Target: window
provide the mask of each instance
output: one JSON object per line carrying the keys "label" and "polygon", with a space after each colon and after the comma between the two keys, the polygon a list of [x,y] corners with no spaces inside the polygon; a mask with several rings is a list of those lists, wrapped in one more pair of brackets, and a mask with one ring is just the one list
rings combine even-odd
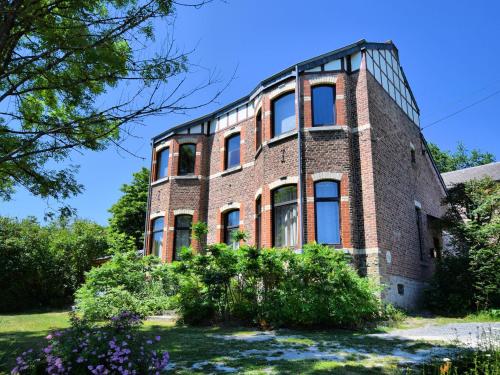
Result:
{"label": "window", "polygon": [[412,148],[411,151],[411,160],[412,164],[415,164],[416,162],[416,153],[414,148]]}
{"label": "window", "polygon": [[179,175],[187,175],[194,174],[195,166],[196,149],[196,145],[192,144],[184,144],[180,146],[179,161]]}
{"label": "window", "polygon": [[295,97],[294,93],[289,93],[277,99],[273,102],[273,136],[277,136],[283,133],[293,130],[295,127]]}
{"label": "window", "polygon": [[262,248],[261,247],[261,197],[259,196],[256,201],[256,208],[255,225],[256,229],[255,236],[255,244],[258,249]]}
{"label": "window", "polygon": [[256,117],[256,149],[257,149],[261,146],[262,142],[262,113],[263,112],[259,111]]}
{"label": "window", "polygon": [[162,257],[163,241],[163,235],[164,219],[161,217],[153,220],[152,227],[152,237],[151,235],[152,243],[152,249],[151,254],[157,256],[161,258]]}
{"label": "window", "polygon": [[315,182],[315,204],[316,226],[316,241],[321,244],[340,244],[340,231],[339,198],[339,183],[332,181]]}
{"label": "window", "polygon": [[336,92],[334,86],[317,86],[312,88],[313,123],[313,126],[317,126],[334,125],[336,120],[335,117],[335,100]]}
{"label": "window", "polygon": [[168,174],[169,152],[169,148],[164,148],[166,149],[163,149],[157,153],[156,168],[156,180],[166,177]]}
{"label": "window", "polygon": [[231,136],[226,139],[226,153],[225,157],[226,169],[232,168],[240,165],[240,134],[236,134]]}
{"label": "window", "polygon": [[174,246],[174,261],[179,259],[180,252],[183,247],[189,247],[191,243],[191,235],[192,215],[177,215],[175,218],[175,223]]}
{"label": "window", "polygon": [[280,188],[279,188],[273,192],[273,220],[274,224],[273,229],[274,230],[273,237],[274,246],[279,247],[292,247],[296,245],[297,241],[297,190],[296,186],[285,186]]}
{"label": "window", "polygon": [[239,210],[235,210],[225,213],[225,223],[224,242],[229,245],[233,245],[233,248],[236,248],[240,245],[232,240],[232,233],[239,230],[240,214]]}
{"label": "window", "polygon": [[422,220],[421,209],[417,207],[415,207],[416,213],[416,222],[418,238],[420,260],[423,260],[423,247],[422,228]]}

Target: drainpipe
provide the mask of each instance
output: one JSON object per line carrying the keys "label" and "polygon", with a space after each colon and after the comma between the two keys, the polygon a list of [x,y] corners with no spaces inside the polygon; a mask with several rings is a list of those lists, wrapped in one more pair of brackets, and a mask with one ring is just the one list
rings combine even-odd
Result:
{"label": "drainpipe", "polygon": [[146,246],[148,235],[148,230],[150,213],[151,201],[151,196],[152,186],[151,186],[153,175],[152,177],[153,169],[153,163],[154,143],[152,140],[150,143],[152,151],[151,158],[150,170],[150,174],[148,188],[148,192],[147,205],[145,223],[144,235],[143,246],[143,254],[145,257],[147,251]]}
{"label": "drainpipe", "polygon": [[303,193],[304,189],[303,188],[302,160],[302,128],[301,113],[302,113],[300,96],[301,92],[300,85],[299,67],[297,64],[295,67],[295,96],[297,103],[298,129],[298,174],[299,196],[298,208],[299,210],[299,222],[300,234],[298,244],[299,251],[302,251],[303,246],[304,242],[304,221],[303,217],[304,213],[303,204],[304,200]]}

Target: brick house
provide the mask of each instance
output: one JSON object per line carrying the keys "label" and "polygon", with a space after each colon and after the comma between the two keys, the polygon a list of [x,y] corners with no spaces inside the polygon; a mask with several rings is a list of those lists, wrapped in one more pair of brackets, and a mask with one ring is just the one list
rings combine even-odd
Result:
{"label": "brick house", "polygon": [[392,42],[373,43],[363,40],[353,44],[297,64],[264,80],[249,94],[213,113],[169,129],[153,138],[152,173],[147,214],[145,250],[169,262],[175,259],[180,248],[190,244],[197,250],[199,245],[190,241],[190,224],[202,220],[209,226],[208,243],[231,242],[231,232],[240,229],[248,231],[250,243],[259,247],[286,246],[300,250],[304,244],[315,241],[350,254],[360,273],[374,278],[387,286],[383,298],[405,308],[415,307],[425,282],[433,272],[433,250],[441,244],[441,234],[435,224],[444,212],[440,203],[447,191],[430,155],[419,127],[419,109],[399,62],[398,50]]}

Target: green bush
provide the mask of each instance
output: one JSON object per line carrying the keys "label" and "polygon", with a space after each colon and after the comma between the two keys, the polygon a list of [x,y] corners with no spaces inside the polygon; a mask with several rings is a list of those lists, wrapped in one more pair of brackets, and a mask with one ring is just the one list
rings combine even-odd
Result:
{"label": "green bush", "polygon": [[445,202],[449,208],[444,218],[443,224],[447,231],[452,234],[453,244],[453,250],[444,252],[443,259],[439,261],[429,288],[426,293],[428,306],[436,312],[457,315],[463,315],[469,312],[491,309],[498,309],[500,304],[500,185],[489,177],[457,185],[450,190]]}
{"label": "green bush", "polygon": [[76,308],[86,319],[95,320],[107,319],[124,311],[129,311],[144,316],[161,312],[169,308],[171,298],[177,291],[173,275],[168,265],[162,265],[159,258],[150,256],[140,257],[133,252],[115,254],[112,259],[101,266],[94,268],[87,273],[85,282],[75,295]]}
{"label": "green bush", "polygon": [[182,254],[182,262],[175,263],[172,269],[179,279],[179,292],[175,300],[184,321],[188,323],[203,323],[229,321],[266,326],[328,326],[351,327],[383,317],[384,308],[377,296],[377,288],[366,278],[361,278],[349,264],[343,253],[324,246],[316,245],[306,245],[302,254],[297,254],[287,249],[268,249],[258,250],[252,247],[243,246],[236,251],[223,243],[209,247],[205,254]]}
{"label": "green bush", "polygon": [[63,307],[72,303],[74,292],[84,280],[84,273],[90,269],[93,261],[107,252],[106,232],[102,227],[92,222],[83,220],[76,220],[71,223],[64,221],[56,221],[47,226],[41,226],[33,217],[19,221],[15,219],[0,217],[0,312],[9,312],[40,308],[55,307]]}

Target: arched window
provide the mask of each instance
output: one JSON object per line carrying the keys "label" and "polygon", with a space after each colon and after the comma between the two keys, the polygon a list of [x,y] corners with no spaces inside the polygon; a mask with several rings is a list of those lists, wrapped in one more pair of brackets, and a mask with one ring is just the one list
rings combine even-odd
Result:
{"label": "arched window", "polygon": [[262,112],[260,109],[256,117],[256,149],[257,149],[261,146],[262,142]]}
{"label": "arched window", "polygon": [[240,133],[231,136],[226,139],[226,143],[225,164],[226,169],[232,168],[240,165]]}
{"label": "arched window", "polygon": [[295,129],[295,95],[293,92],[284,95],[280,97],[273,101],[272,107],[273,125],[273,137],[274,137],[292,130]]}
{"label": "arched window", "polygon": [[315,86],[312,89],[312,96],[313,118],[313,126],[321,126],[332,125],[336,124],[335,102],[336,93],[335,86],[325,85]]}
{"label": "arched window", "polygon": [[296,245],[297,241],[297,188],[294,184],[276,189],[273,193],[273,244],[277,247],[292,247]]}
{"label": "arched window", "polygon": [[156,162],[156,180],[163,178],[168,176],[169,153],[169,148],[164,148],[157,153]]}
{"label": "arched window", "polygon": [[194,174],[195,168],[196,146],[195,144],[183,144],[180,146],[179,159],[179,175],[187,175]]}
{"label": "arched window", "polygon": [[316,227],[316,241],[321,244],[340,244],[340,226],[339,203],[339,183],[332,181],[321,181],[315,183],[315,205]]}
{"label": "arched window", "polygon": [[233,241],[232,237],[232,233],[239,230],[240,214],[239,210],[233,210],[225,213],[224,228],[225,226],[224,233],[224,242],[229,245],[231,245],[235,248],[237,248],[239,244]]}
{"label": "arched window", "polygon": [[180,252],[183,247],[189,247],[191,243],[191,236],[192,216],[183,214],[184,215],[177,215],[175,218],[175,223],[174,246],[174,261],[179,259]]}
{"label": "arched window", "polygon": [[163,246],[163,238],[164,218],[160,217],[153,220],[152,224],[151,247],[151,254],[162,258]]}
{"label": "arched window", "polygon": [[261,196],[260,196],[256,199],[255,208],[256,213],[255,216],[255,229],[256,227],[255,234],[255,245],[259,250],[261,247],[261,213],[262,209],[261,204]]}

